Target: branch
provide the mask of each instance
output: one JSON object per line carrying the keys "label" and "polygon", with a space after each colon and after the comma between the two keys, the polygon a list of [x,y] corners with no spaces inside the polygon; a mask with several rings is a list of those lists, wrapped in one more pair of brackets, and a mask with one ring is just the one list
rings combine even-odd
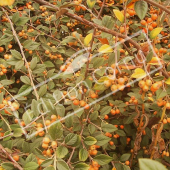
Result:
{"label": "branch", "polygon": [[24,170],[23,169],[13,158],[5,149],[0,143],[0,150],[2,150],[2,151],[12,162],[14,166],[20,170]]}
{"label": "branch", "polygon": [[32,76],[31,71],[26,58],[23,50],[23,47],[20,42],[15,30],[13,26],[13,24],[8,15],[4,9],[3,7],[2,9],[8,19],[9,22],[14,36],[16,39],[18,44],[23,58],[27,66],[29,75],[31,82],[32,85],[37,99],[38,101],[39,97],[39,96],[36,90],[33,80],[31,74]]}
{"label": "branch", "polygon": [[[114,36],[116,36],[120,38],[127,39],[127,41],[133,45],[137,50],[140,50],[141,48],[139,44],[134,41],[129,37],[115,31],[99,25],[95,23],[93,23],[89,21],[74,14],[68,12],[64,14],[69,17],[79,21],[85,24],[86,25],[91,26],[89,27],[95,28],[102,31],[110,34]],[[50,3],[46,1],[42,0],[33,0],[36,2],[40,4],[48,6],[53,8],[54,10],[59,11],[59,8],[57,6],[53,5]]]}
{"label": "branch", "polygon": [[67,162],[67,164],[70,164],[70,162],[72,158],[75,151],[76,147],[74,147]]}
{"label": "branch", "polygon": [[170,14],[170,10],[165,7],[162,5],[152,0],[143,0],[145,1],[152,5],[161,9],[169,14]]}

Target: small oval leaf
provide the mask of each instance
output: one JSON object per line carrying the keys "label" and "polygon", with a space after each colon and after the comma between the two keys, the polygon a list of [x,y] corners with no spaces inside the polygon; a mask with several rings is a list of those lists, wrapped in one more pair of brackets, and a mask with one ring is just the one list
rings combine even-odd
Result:
{"label": "small oval leaf", "polygon": [[113,11],[116,17],[120,22],[124,22],[124,16],[122,12],[116,9],[113,10]]}
{"label": "small oval leaf", "polygon": [[160,27],[153,29],[150,33],[150,38],[153,39],[157,37],[160,32],[161,32],[163,28],[161,27]]}

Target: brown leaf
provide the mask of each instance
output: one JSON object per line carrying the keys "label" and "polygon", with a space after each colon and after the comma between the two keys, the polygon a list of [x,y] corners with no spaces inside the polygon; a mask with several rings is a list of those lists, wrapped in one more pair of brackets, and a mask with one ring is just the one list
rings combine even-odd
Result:
{"label": "brown leaf", "polygon": [[105,38],[98,38],[99,41],[103,44],[108,44],[109,46],[109,43],[107,39]]}
{"label": "brown leaf", "polygon": [[61,9],[56,13],[56,17],[57,19],[62,15],[68,12],[68,10],[63,8]]}

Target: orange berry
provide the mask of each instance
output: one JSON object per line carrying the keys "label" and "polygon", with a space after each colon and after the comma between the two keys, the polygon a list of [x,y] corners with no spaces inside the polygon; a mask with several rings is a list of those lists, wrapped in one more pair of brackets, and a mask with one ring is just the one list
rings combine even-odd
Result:
{"label": "orange berry", "polygon": [[57,142],[56,141],[52,141],[51,146],[53,147],[51,148],[56,148],[57,146]]}
{"label": "orange berry", "polygon": [[117,112],[113,109],[111,109],[110,113],[113,115],[117,114],[115,113]]}
{"label": "orange berry", "polygon": [[141,22],[141,25],[146,25],[148,23],[144,20],[141,20],[140,24]]}
{"label": "orange berry", "polygon": [[156,15],[158,14],[152,14],[152,17],[151,15],[152,20],[156,20],[158,16]]}
{"label": "orange berry", "polygon": [[43,159],[39,159],[38,162],[39,165],[43,164],[41,163],[45,161]]}
{"label": "orange berry", "polygon": [[163,119],[163,124],[167,124],[167,119]]}
{"label": "orange berry", "polygon": [[46,120],[45,123],[46,126],[48,126],[52,123],[51,122],[50,120]]}
{"label": "orange berry", "polygon": [[119,114],[121,112],[119,111],[121,110],[117,109],[115,110],[116,114]]}
{"label": "orange berry", "polygon": [[80,103],[78,99],[75,99],[73,102],[74,105],[79,105],[79,103]]}
{"label": "orange berry", "polygon": [[19,156],[18,155],[14,155],[13,158],[15,161],[19,161]]}
{"label": "orange berry", "polygon": [[43,143],[48,144],[50,143],[50,139],[48,137],[44,137],[46,138],[43,138]]}
{"label": "orange berry", "polygon": [[46,155],[50,156],[51,154],[51,153],[50,149],[47,149],[46,154]]}
{"label": "orange berry", "polygon": [[0,52],[3,52],[4,50],[4,48],[2,47],[0,47]]}
{"label": "orange berry", "polygon": [[146,85],[141,89],[145,92],[147,92],[149,89],[150,88]]}
{"label": "orange berry", "polygon": [[152,18],[148,18],[147,21],[147,23],[151,23],[152,22]]}
{"label": "orange berry", "polygon": [[57,116],[55,115],[51,115],[51,119],[55,121],[57,118]]}
{"label": "orange berry", "polygon": [[124,33],[125,31],[125,27],[120,27],[120,33]]}
{"label": "orange berry", "polygon": [[48,144],[44,143],[42,144],[42,148],[47,149],[48,148]]}
{"label": "orange berry", "polygon": [[148,28],[149,31],[152,31],[153,30],[153,26],[150,25]]}
{"label": "orange berry", "polygon": [[87,111],[90,107],[87,103],[84,107]]}
{"label": "orange berry", "polygon": [[145,81],[141,80],[140,80],[138,84],[140,88],[143,88],[145,84]]}
{"label": "orange berry", "polygon": [[106,116],[103,118],[107,120],[109,117],[108,115],[104,115]]}
{"label": "orange berry", "polygon": [[120,78],[117,80],[120,85],[123,85],[125,83],[125,79],[124,78]]}
{"label": "orange berry", "polygon": [[124,125],[120,125],[120,128],[123,129],[124,129]]}
{"label": "orange berry", "polygon": [[99,96],[97,94],[93,93],[89,96],[92,98],[97,98]]}
{"label": "orange berry", "polygon": [[166,108],[169,109],[170,109],[170,103],[166,103]]}
{"label": "orange berry", "polygon": [[125,161],[125,164],[128,165],[131,163],[129,161]]}
{"label": "orange berry", "polygon": [[153,22],[152,25],[153,28],[157,27],[157,23],[155,22]]}
{"label": "orange berry", "polygon": [[80,106],[83,107],[86,105],[86,102],[83,100],[80,101]]}
{"label": "orange berry", "polygon": [[111,146],[115,144],[113,143],[115,142],[111,141],[109,143]]}
{"label": "orange berry", "polygon": [[98,151],[96,150],[92,150],[91,153],[91,155],[96,155]]}

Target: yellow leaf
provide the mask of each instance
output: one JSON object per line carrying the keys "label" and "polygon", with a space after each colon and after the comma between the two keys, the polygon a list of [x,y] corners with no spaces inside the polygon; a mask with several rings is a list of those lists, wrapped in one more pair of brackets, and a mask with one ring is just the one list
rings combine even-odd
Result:
{"label": "yellow leaf", "polygon": [[151,97],[148,97],[149,100],[153,102],[155,100]]}
{"label": "yellow leaf", "polygon": [[108,53],[113,52],[113,51],[112,47],[106,44],[105,44],[101,46],[98,51],[102,53]]}
{"label": "yellow leaf", "polygon": [[163,28],[161,27],[160,27],[153,29],[150,33],[150,38],[153,39],[157,37],[160,32],[161,32]]}
{"label": "yellow leaf", "polygon": [[170,78],[169,78],[164,82],[169,85],[170,85]]}
{"label": "yellow leaf", "polygon": [[157,73],[156,72],[155,76],[159,76],[161,74]]}
{"label": "yellow leaf", "polygon": [[130,76],[133,78],[142,78],[146,76],[146,74],[144,70],[140,68],[136,68],[138,69],[135,69],[134,73]]}
{"label": "yellow leaf", "polygon": [[151,61],[147,64],[154,65],[160,65],[161,64],[161,60],[157,57],[152,57]]}
{"label": "yellow leaf", "polygon": [[88,45],[92,39],[93,34],[92,33],[88,34],[84,39],[84,42],[85,46],[89,46]]}
{"label": "yellow leaf", "polygon": [[0,0],[0,6],[7,6],[8,5],[9,6],[13,4],[15,0]]}
{"label": "yellow leaf", "polygon": [[124,22],[124,16],[122,12],[116,9],[113,10],[113,11],[116,17],[120,22]]}
{"label": "yellow leaf", "polygon": [[87,4],[90,9],[91,7],[91,9],[95,6],[96,0],[87,0]]}

